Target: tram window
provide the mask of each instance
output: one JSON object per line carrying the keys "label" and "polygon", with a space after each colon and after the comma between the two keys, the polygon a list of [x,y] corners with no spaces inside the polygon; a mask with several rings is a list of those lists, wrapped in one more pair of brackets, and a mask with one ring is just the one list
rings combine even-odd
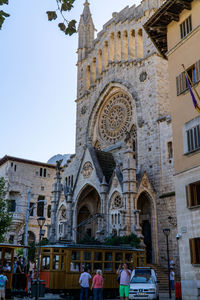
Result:
{"label": "tram window", "polygon": [[110,252],[106,252],[105,255],[105,261],[112,261],[112,253]]}
{"label": "tram window", "polygon": [[50,256],[43,256],[42,261],[42,270],[49,270],[50,268]]}
{"label": "tram window", "polygon": [[125,256],[125,261],[130,262],[132,261],[132,254],[130,253],[126,253]]}
{"label": "tram window", "polygon": [[143,267],[144,265],[144,257],[142,257],[144,256],[140,257],[140,266]]}
{"label": "tram window", "polygon": [[123,253],[116,253],[115,256],[115,260],[118,261],[123,261]]}
{"label": "tram window", "polygon": [[92,267],[91,263],[83,263],[82,266],[82,270],[83,272],[86,268],[90,273],[92,271]]}
{"label": "tram window", "polygon": [[59,253],[59,249],[54,249],[53,253],[54,252],[55,253]]}
{"label": "tram window", "polygon": [[110,263],[104,263],[104,271],[112,271],[112,263],[108,262]]}
{"label": "tram window", "polygon": [[80,252],[78,251],[72,251],[72,260],[80,260]]}
{"label": "tram window", "polygon": [[70,271],[73,272],[80,272],[80,264],[81,263],[71,262],[70,267]]}
{"label": "tram window", "polygon": [[63,250],[60,252],[64,253],[66,251]]}
{"label": "tram window", "polygon": [[2,249],[0,249],[0,259],[2,259]]}
{"label": "tram window", "polygon": [[54,255],[53,258],[53,268],[54,270],[58,270],[59,268],[59,255]]}
{"label": "tram window", "polygon": [[6,249],[5,251],[5,255],[4,256],[5,260],[11,260],[12,253],[12,249]]}
{"label": "tram window", "polygon": [[65,270],[64,269],[64,256],[62,254],[61,259],[61,271]]}
{"label": "tram window", "polygon": [[97,272],[95,271],[99,269],[102,270],[102,263],[94,263],[94,272]]}
{"label": "tram window", "polygon": [[50,252],[50,249],[44,249],[43,252],[48,253],[46,252]]}
{"label": "tram window", "polygon": [[91,260],[91,252],[84,252],[84,260]]}
{"label": "tram window", "polygon": [[94,260],[97,261],[102,261],[102,252],[95,252],[94,255]]}

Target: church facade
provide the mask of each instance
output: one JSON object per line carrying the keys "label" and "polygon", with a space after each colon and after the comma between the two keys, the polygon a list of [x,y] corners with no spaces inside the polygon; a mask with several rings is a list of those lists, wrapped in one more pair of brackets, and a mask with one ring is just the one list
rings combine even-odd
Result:
{"label": "church facade", "polygon": [[[58,169],[53,194],[51,240],[79,241],[86,235],[102,240],[106,237],[115,234],[122,236],[134,233],[138,235],[147,251],[147,262],[166,265],[166,246],[163,228],[170,227],[170,254],[178,265],[178,257],[176,237],[176,214],[173,172],[172,130],[169,103],[169,94],[167,63],[159,54],[143,29],[143,25],[147,20],[159,7],[163,1],[151,0],[143,0],[139,6],[126,7],[118,13],[113,13],[112,17],[94,39],[95,28],[90,10],[88,1],[85,2],[78,29],[78,54],[77,95],[76,104],[77,108],[76,131],[76,152],[63,168],[62,179]],[[56,198],[63,188],[66,198]]]}

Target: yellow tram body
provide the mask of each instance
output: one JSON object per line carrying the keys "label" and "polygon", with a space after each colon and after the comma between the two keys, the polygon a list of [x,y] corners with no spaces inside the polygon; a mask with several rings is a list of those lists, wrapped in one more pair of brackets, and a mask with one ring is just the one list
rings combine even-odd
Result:
{"label": "yellow tram body", "polygon": [[24,248],[23,246],[17,245],[0,243],[0,268],[4,268],[2,267],[7,263],[8,263],[10,267],[10,271],[6,270],[3,271],[8,280],[6,283],[6,288],[7,290],[11,290],[12,289],[13,271],[13,267],[15,251],[18,248]]}
{"label": "yellow tram body", "polygon": [[65,244],[67,245],[47,245],[41,247],[40,279],[45,280],[46,288],[53,290],[74,291],[80,289],[79,280],[80,275],[85,266],[90,270],[90,274],[94,275],[97,269],[102,269],[104,280],[104,290],[109,289],[118,289],[118,283],[116,279],[116,271],[120,263],[126,262],[132,270],[137,266],[146,266],[146,258],[145,251],[141,249],[136,249],[131,247],[115,246],[89,245]]}

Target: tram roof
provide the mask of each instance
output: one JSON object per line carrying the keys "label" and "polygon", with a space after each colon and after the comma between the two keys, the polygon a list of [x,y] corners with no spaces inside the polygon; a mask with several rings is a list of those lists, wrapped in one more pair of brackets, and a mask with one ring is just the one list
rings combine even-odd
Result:
{"label": "tram roof", "polygon": [[22,245],[16,244],[1,243],[0,244],[0,248],[6,247],[9,248],[29,248],[27,245],[27,247]]}
{"label": "tram roof", "polygon": [[124,250],[135,251],[139,251],[143,252],[145,250],[143,249],[139,249],[134,247],[121,245],[121,246],[102,245],[96,245],[78,244],[55,244],[51,245],[42,245],[41,248],[63,248],[68,249],[66,248],[82,249],[80,248],[87,249],[92,249],[113,250]]}

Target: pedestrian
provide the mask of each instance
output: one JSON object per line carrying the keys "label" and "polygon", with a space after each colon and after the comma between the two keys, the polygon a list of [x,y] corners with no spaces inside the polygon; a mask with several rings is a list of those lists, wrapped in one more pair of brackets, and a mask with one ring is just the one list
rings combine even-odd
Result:
{"label": "pedestrian", "polygon": [[132,271],[128,269],[128,266],[125,262],[122,266],[120,265],[117,271],[117,275],[120,276],[120,286],[119,291],[120,295],[120,299],[123,300],[124,298],[124,296],[126,300],[128,300],[129,296],[130,282],[131,272]]}
{"label": "pedestrian", "polygon": [[79,284],[81,285],[80,300],[83,300],[84,295],[85,296],[85,300],[88,300],[89,283],[90,278],[91,280],[91,275],[89,273],[87,268],[85,268],[83,273],[81,273],[79,280]]}
{"label": "pedestrian", "polygon": [[175,289],[175,274],[173,270],[173,268],[171,268],[170,271],[170,280],[171,290],[174,291]]}
{"label": "pedestrian", "polygon": [[1,268],[0,273],[0,300],[3,299],[3,300],[7,299],[5,297],[5,289],[6,281],[8,280],[6,276],[3,275],[3,271]]}
{"label": "pedestrian", "polygon": [[98,269],[96,272],[96,275],[93,277],[91,289],[93,289],[94,300],[102,300],[102,296],[103,286],[104,280],[102,275],[102,271]]}
{"label": "pedestrian", "polygon": [[173,258],[170,258],[170,262],[169,265],[170,263],[170,268],[172,268],[173,269],[175,265]]}

